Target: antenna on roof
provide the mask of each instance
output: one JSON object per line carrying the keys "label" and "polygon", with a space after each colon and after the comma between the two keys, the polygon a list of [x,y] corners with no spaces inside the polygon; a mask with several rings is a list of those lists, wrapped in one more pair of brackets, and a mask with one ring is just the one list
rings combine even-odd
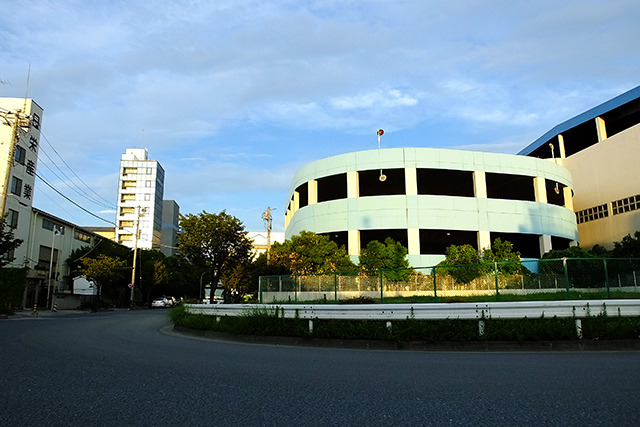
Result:
{"label": "antenna on roof", "polygon": [[[378,139],[378,152],[379,164],[380,162],[380,153],[381,145],[380,143],[381,137],[384,133],[384,129],[380,129],[377,131]],[[382,169],[381,167],[380,172],[379,181],[382,182],[386,181],[387,177],[383,173]]]}
{"label": "antenna on roof", "polygon": [[25,91],[25,96],[23,112],[26,112],[27,108],[28,91],[29,89],[30,77],[31,63],[29,63],[29,65],[27,79]]}

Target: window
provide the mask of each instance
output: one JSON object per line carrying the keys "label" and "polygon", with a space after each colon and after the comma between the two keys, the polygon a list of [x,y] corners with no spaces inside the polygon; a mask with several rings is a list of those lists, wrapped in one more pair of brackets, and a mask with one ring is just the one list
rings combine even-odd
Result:
{"label": "window", "polygon": [[135,167],[124,167],[123,171],[123,175],[128,175],[137,174],[137,168]]}
{"label": "window", "polygon": [[22,180],[16,177],[12,177],[10,192],[12,194],[18,195],[18,196],[22,195]]}
{"label": "window", "polygon": [[74,233],[74,238],[77,240],[84,242],[90,242],[91,238],[91,236],[90,235],[77,230],[75,230]]}
{"label": "window", "polygon": [[136,181],[123,181],[122,188],[136,187]]}
{"label": "window", "polygon": [[123,234],[122,236],[121,234],[119,238],[120,242],[131,241],[132,241],[133,234]]}
{"label": "window", "polygon": [[26,160],[26,149],[20,146],[16,146],[15,152],[14,155],[14,161],[17,163],[24,165]]}
{"label": "window", "polygon": [[132,201],[136,199],[136,195],[134,194],[122,194],[121,201],[123,202],[128,201]]}
{"label": "window", "polygon": [[120,211],[120,215],[130,214],[134,214],[135,212],[135,208],[133,207],[121,207]]}
{"label": "window", "polygon": [[145,187],[147,188],[151,188],[152,186],[152,181],[148,180],[146,181],[145,182]]}
{"label": "window", "polygon": [[18,224],[18,218],[19,214],[18,211],[16,211],[12,209],[8,209],[8,212],[6,225],[11,228],[16,228]]}
{"label": "window", "polygon": [[637,195],[618,200],[612,202],[612,207],[613,215],[616,215],[640,209],[640,195]]}
{"label": "window", "polygon": [[150,201],[151,199],[151,194],[144,194],[144,201]]}
{"label": "window", "polygon": [[64,234],[65,228],[64,226],[55,223],[43,217],[42,228],[49,230],[57,230],[60,234]]}
{"label": "window", "polygon": [[609,216],[608,205],[606,204],[601,205],[589,208],[576,212],[576,217],[578,225],[579,224],[592,221],[599,219],[604,218]]}
{"label": "window", "polygon": [[146,168],[146,174],[151,175],[153,171],[153,168]]}

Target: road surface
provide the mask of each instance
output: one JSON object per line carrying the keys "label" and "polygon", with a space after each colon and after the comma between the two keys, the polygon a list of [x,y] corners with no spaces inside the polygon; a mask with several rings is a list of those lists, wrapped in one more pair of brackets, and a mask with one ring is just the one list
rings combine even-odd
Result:
{"label": "road surface", "polygon": [[640,426],[640,352],[443,352],[292,347],[196,339],[168,333],[167,309],[98,313],[55,314],[33,318],[0,320],[0,367],[0,426],[114,426],[218,426],[361,426],[535,426],[576,425]]}

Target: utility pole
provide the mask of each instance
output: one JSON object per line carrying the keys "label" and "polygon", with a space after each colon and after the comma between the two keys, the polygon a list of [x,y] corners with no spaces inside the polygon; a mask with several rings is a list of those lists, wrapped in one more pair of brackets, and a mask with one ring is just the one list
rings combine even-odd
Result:
{"label": "utility pole", "polygon": [[264,222],[267,229],[267,250],[266,254],[267,258],[267,264],[269,264],[270,254],[271,238],[270,240],[271,235],[272,223],[271,209],[269,206],[265,212],[264,212],[262,217]]}
{"label": "utility pole", "polygon": [[136,227],[134,239],[134,246],[133,263],[131,281],[130,285],[131,289],[130,298],[130,308],[133,309],[134,305],[134,294],[136,278],[136,270],[137,250],[139,235],[139,225],[141,216],[146,212],[146,208],[143,208],[140,206],[137,207],[138,210],[136,223]]}
{"label": "utility pole", "polygon": [[10,171],[14,160],[15,147],[19,138],[18,127],[26,124],[28,126],[29,117],[24,115],[20,109],[16,112],[8,112],[0,114],[0,119],[2,119],[2,124],[9,126],[12,128],[11,138],[6,168],[6,172],[3,183],[2,194],[0,197],[0,216],[4,216],[6,204],[6,200],[8,195],[9,180],[11,175]]}

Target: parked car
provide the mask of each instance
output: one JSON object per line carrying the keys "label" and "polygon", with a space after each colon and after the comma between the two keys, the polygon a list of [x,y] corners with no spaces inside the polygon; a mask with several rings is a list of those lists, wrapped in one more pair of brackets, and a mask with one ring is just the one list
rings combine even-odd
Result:
{"label": "parked car", "polygon": [[165,298],[161,297],[159,298],[155,298],[152,302],[151,304],[151,308],[161,308],[166,307],[166,305]]}

